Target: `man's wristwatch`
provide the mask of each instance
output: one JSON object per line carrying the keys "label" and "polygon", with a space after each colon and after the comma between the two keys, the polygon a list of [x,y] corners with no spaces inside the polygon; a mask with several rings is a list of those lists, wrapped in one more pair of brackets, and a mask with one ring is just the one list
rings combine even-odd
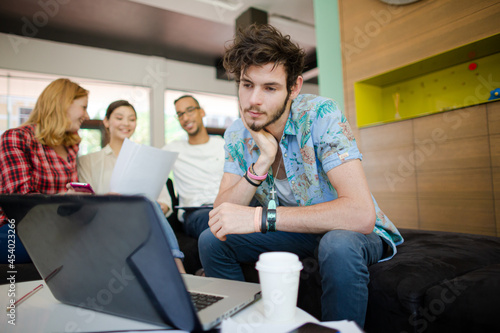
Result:
{"label": "man's wristwatch", "polygon": [[270,199],[268,203],[266,218],[267,222],[267,231],[272,232],[276,231],[276,215],[277,217],[276,208],[276,203],[274,199]]}
{"label": "man's wristwatch", "polygon": [[276,209],[268,209],[267,212],[267,224],[268,230],[269,232],[273,232],[276,231]]}

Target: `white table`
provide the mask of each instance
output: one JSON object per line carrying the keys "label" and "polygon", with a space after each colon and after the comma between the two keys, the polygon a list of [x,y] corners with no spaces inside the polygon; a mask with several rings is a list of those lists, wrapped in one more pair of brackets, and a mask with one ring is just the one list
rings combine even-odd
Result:
{"label": "white table", "polygon": [[[0,316],[0,327],[2,332],[24,332],[29,333],[56,332],[95,332],[124,330],[128,332],[136,330],[158,330],[162,327],[77,307],[63,304],[55,299],[47,286],[42,280],[18,283],[15,285],[17,299],[26,294],[42,283],[44,287],[16,307],[15,318],[15,326],[8,323],[10,319],[6,310],[10,297],[8,297],[9,285],[0,285],[0,297],[3,315]],[[222,332],[262,332],[266,331],[277,332],[286,332],[306,322],[318,322],[315,318],[297,307],[296,315],[292,322],[273,324],[264,319],[261,307],[261,302],[256,302],[222,324]]]}

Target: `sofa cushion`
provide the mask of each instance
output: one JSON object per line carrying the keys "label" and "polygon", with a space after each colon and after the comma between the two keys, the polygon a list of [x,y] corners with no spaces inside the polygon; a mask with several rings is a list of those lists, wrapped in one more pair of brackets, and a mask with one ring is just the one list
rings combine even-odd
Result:
{"label": "sofa cushion", "polygon": [[[436,320],[431,321],[427,317],[428,306],[438,306],[431,303],[435,296],[445,288],[452,288],[454,282],[461,283],[460,278],[464,279],[468,276],[486,276],[481,273],[485,268],[495,279],[500,279],[498,272],[486,268],[500,264],[500,238],[487,236],[455,233],[403,229],[402,233],[405,241],[398,249],[398,254],[391,260],[370,266],[369,302],[365,329],[369,332],[376,327],[385,327],[385,332],[401,332],[405,330],[409,332],[438,332]],[[492,293],[483,297],[471,297],[469,303],[480,311],[489,311],[488,305],[500,294],[499,286],[490,281],[488,285],[492,288]],[[466,293],[457,296],[456,304],[462,304]],[[450,306],[448,311],[443,311],[442,315],[453,316],[461,313],[454,314]],[[477,323],[475,318],[472,324]]]}
{"label": "sofa cushion", "polygon": [[500,308],[500,264],[494,264],[467,273],[450,280],[445,281],[428,289],[424,297],[424,307],[419,310],[423,313],[417,326],[418,331],[432,324],[433,331],[438,332],[450,331],[457,332],[498,332],[500,328],[499,320]]}

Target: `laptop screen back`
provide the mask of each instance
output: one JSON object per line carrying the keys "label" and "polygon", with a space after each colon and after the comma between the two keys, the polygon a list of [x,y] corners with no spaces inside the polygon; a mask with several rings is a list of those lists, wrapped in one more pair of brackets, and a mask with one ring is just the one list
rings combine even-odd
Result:
{"label": "laptop screen back", "polygon": [[190,331],[199,329],[199,322],[172,255],[167,239],[162,230],[160,223],[168,223],[158,219],[151,202],[143,197],[103,196],[59,196],[29,195],[17,197],[13,202],[13,196],[0,196],[0,204],[10,218],[15,218],[18,234],[39,272],[46,282],[55,298],[64,303],[161,325],[167,325]]}

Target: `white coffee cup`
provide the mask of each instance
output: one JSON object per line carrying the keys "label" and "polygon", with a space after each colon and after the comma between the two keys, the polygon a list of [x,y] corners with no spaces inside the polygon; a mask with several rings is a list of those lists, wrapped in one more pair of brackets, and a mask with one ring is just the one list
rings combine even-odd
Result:
{"label": "white coffee cup", "polygon": [[286,321],[294,318],[297,301],[300,272],[303,266],[296,254],[285,252],[268,252],[260,254],[256,267],[259,273],[259,277],[262,293],[262,299],[265,317],[272,321]]}

